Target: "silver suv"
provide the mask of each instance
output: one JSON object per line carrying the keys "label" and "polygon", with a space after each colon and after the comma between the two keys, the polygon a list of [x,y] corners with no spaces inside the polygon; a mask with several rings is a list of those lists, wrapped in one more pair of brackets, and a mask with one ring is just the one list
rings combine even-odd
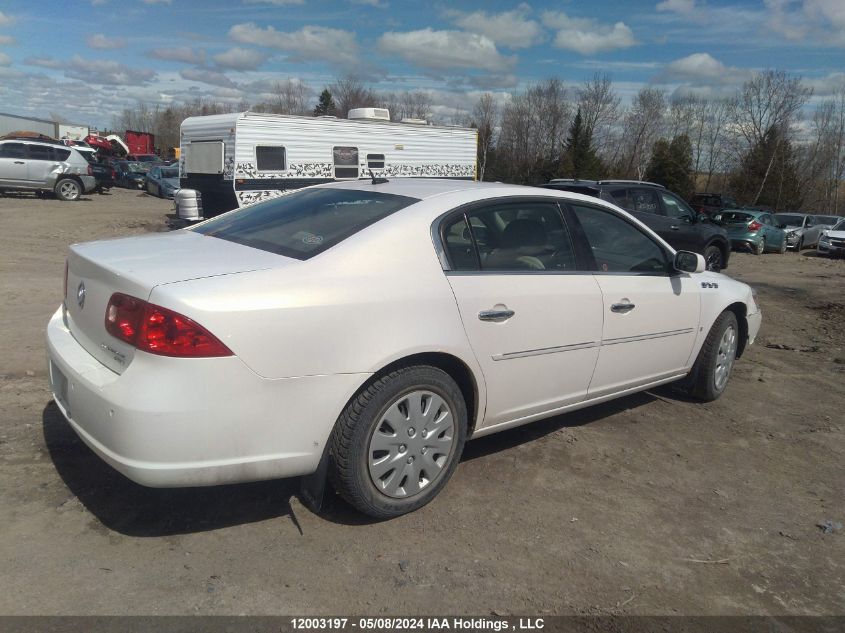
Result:
{"label": "silver suv", "polygon": [[59,200],[68,201],[77,200],[81,195],[94,190],[96,186],[96,180],[86,159],[73,148],[55,144],[18,139],[0,140],[0,192],[7,190],[18,190],[40,192],[53,192]]}

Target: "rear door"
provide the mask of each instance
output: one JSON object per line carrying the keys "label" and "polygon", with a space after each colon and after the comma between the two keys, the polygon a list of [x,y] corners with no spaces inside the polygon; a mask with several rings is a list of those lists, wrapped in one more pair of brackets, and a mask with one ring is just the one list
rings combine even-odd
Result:
{"label": "rear door", "polygon": [[24,143],[7,142],[5,143],[0,143],[0,183],[10,186],[27,186],[26,150]]}
{"label": "rear door", "polygon": [[700,287],[690,275],[671,272],[668,252],[658,242],[624,217],[606,209],[579,203],[570,203],[571,214],[575,219],[572,223],[579,239],[588,245],[593,275],[601,290],[603,300],[601,346],[597,364],[589,389],[589,397],[596,397],[640,386],[682,373],[688,365],[699,324]]}
{"label": "rear door", "polygon": [[34,144],[26,144],[27,156],[27,179],[31,185],[48,185],[52,187],[55,183],[56,175],[60,169],[60,163],[56,160],[56,156],[52,148],[46,145]]}
{"label": "rear door", "polygon": [[704,246],[701,239],[701,235],[694,211],[682,200],[668,191],[660,191],[659,196],[663,209],[663,213],[668,223],[668,230],[672,240],[665,238],[677,250],[687,250],[701,253]]}
{"label": "rear door", "polygon": [[578,270],[571,236],[555,200],[528,198],[503,202],[490,202],[455,213],[441,224],[441,236],[450,264],[446,273],[455,296],[469,341],[483,371],[487,394],[486,413],[481,425],[486,427],[544,413],[584,399],[597,358],[601,334],[602,298],[597,283],[591,274]]}

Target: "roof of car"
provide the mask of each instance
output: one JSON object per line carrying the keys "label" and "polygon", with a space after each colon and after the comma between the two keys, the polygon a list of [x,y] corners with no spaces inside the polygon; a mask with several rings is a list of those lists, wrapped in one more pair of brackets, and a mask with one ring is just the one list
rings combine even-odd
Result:
{"label": "roof of car", "polygon": [[526,194],[538,195],[538,188],[511,184],[469,181],[450,179],[435,179],[387,178],[387,182],[380,182],[374,185],[371,179],[365,179],[335,182],[319,185],[320,187],[341,188],[369,191],[376,191],[391,194],[411,197],[423,200],[444,194],[466,191],[478,192],[486,191],[491,193],[508,189],[522,191]]}

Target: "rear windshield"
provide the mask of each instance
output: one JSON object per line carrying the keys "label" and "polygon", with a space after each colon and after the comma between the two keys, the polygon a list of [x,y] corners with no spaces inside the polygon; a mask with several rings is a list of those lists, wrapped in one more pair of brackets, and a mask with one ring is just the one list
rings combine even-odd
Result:
{"label": "rear windshield", "polygon": [[751,221],[755,217],[749,214],[737,212],[721,212],[721,222],[725,224],[729,224],[744,223]]}
{"label": "rear windshield", "polygon": [[343,189],[306,189],[250,206],[209,221],[193,229],[197,232],[262,250],[302,260],[307,259],[328,249],[368,226],[419,200],[414,198],[389,194]]}

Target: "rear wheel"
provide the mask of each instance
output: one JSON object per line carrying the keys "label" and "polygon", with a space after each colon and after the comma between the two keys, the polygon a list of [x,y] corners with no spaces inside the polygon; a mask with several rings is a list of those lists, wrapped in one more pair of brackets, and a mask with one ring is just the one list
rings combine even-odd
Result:
{"label": "rear wheel", "polygon": [[74,180],[70,178],[63,178],[58,181],[54,189],[56,197],[63,201],[75,201],[81,196],[81,189],[78,183]]}
{"label": "rear wheel", "polygon": [[718,246],[711,244],[704,250],[704,257],[706,264],[706,269],[710,271],[719,272],[723,266],[723,257],[721,249]]}
{"label": "rear wheel", "polygon": [[711,328],[688,377],[680,387],[690,395],[704,401],[712,401],[720,397],[725,390],[735,361],[739,340],[739,329],[735,314],[730,311],[724,311],[719,316]]}
{"label": "rear wheel", "polygon": [[412,366],[398,369],[374,381],[355,397],[338,419],[330,441],[332,480],[337,491],[351,504],[363,513],[378,518],[391,518],[418,509],[433,499],[445,485],[457,466],[466,439],[467,425],[466,407],[460,390],[452,378],[440,369],[428,366]]}
{"label": "rear wheel", "polygon": [[757,255],[761,255],[765,252],[766,244],[765,238],[761,238],[759,242],[757,244],[755,248],[754,254]]}

